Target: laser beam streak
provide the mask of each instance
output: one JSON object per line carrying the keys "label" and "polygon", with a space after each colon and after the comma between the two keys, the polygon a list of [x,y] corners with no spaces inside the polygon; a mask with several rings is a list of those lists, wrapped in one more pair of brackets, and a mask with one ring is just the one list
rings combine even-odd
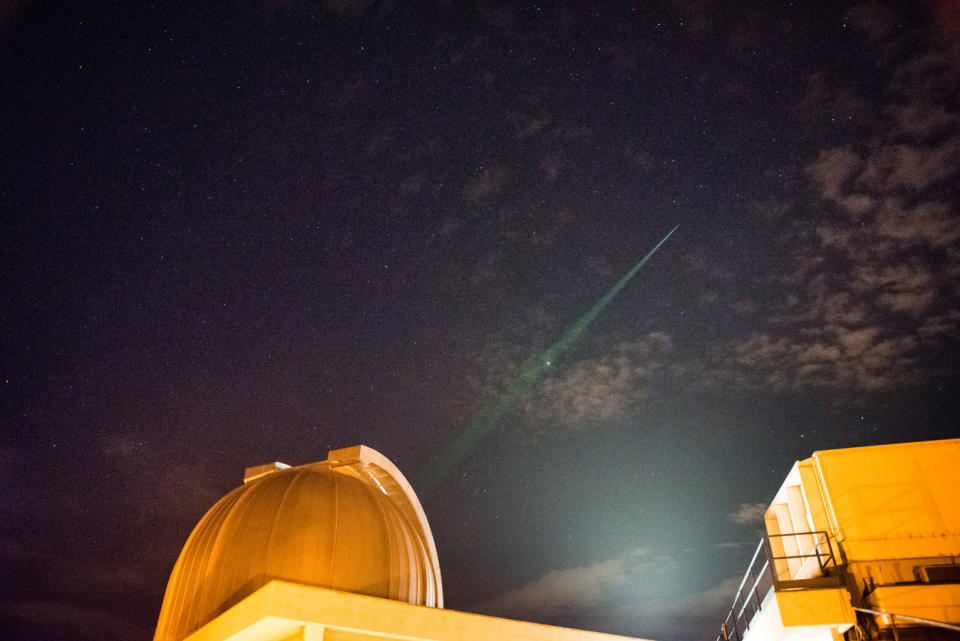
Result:
{"label": "laser beam streak", "polygon": [[482,439],[495,428],[497,423],[512,407],[518,398],[531,389],[544,375],[549,368],[555,363],[574,345],[593,322],[678,228],[678,224],[639,261],[591,307],[567,328],[561,337],[539,355],[530,361],[528,366],[492,401],[482,409],[467,426],[454,436],[439,454],[427,464],[420,474],[418,488],[422,496],[431,494],[469,454]]}

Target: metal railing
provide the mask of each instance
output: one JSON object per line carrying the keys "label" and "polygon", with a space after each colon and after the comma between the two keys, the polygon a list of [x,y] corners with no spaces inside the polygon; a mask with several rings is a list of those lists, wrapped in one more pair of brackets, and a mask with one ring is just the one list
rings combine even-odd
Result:
{"label": "metal railing", "polygon": [[748,628],[751,621],[760,610],[765,596],[773,586],[773,577],[766,554],[766,538],[759,542],[745,574],[739,585],[732,605],[726,617],[721,625],[721,631],[716,641],[740,641]]}
{"label": "metal railing", "polygon": [[[832,583],[838,581],[830,575],[835,573],[836,563],[827,533],[823,531],[765,535],[758,544],[736,593],[733,603],[721,626],[721,631],[716,641],[741,641],[754,618],[762,610],[766,598],[771,590],[802,589],[823,586],[825,577]],[[786,537],[803,537],[814,536],[812,546],[804,546],[812,551],[805,554],[774,554],[770,539],[782,539]],[[817,576],[794,579],[790,573],[790,560],[802,559],[801,564],[812,557],[817,559]],[[782,562],[786,562],[789,579],[780,579]],[[781,543],[777,548],[784,548]]]}
{"label": "metal railing", "polygon": [[[823,531],[816,531],[812,532],[803,532],[779,534],[767,534],[760,543],[766,545],[767,556],[774,564],[774,583],[790,581],[793,585],[786,587],[802,587],[795,582],[811,578],[828,576],[829,569],[837,566],[827,533]],[[800,540],[805,537],[813,537],[811,546],[803,546],[812,551],[805,554],[786,554],[774,555],[773,550],[773,544],[772,539],[778,539],[779,547],[784,549],[783,539],[789,539],[798,550],[800,549]],[[794,578],[790,560],[801,560],[801,565],[805,564],[806,560],[816,558],[818,567],[815,577]],[[790,579],[780,579],[783,573],[781,569],[785,569]],[[777,561],[786,561],[785,566]]]}

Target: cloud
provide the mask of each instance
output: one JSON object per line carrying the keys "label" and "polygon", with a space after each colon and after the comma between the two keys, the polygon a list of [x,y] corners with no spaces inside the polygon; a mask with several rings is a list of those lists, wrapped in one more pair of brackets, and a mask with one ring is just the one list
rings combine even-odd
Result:
{"label": "cloud", "polygon": [[859,185],[886,192],[903,189],[918,190],[926,189],[935,183],[955,175],[960,167],[960,138],[950,138],[938,146],[932,147],[904,144],[889,144],[878,147],[868,157],[864,171],[856,180]]}
{"label": "cloud", "polygon": [[835,199],[839,197],[844,186],[859,169],[862,164],[862,159],[849,148],[833,148],[820,151],[817,159],[807,167],[807,173],[815,180],[824,196],[830,199]]}
{"label": "cloud", "polygon": [[863,193],[852,193],[834,199],[845,211],[854,216],[859,216],[867,213],[876,207],[877,201],[874,197]]}
{"label": "cloud", "polygon": [[[833,350],[831,353],[839,357],[843,355],[852,356],[859,356],[868,350],[875,341],[879,333],[879,328],[875,327],[862,327],[841,333],[837,336],[837,340],[842,350]],[[826,355],[826,350],[822,350],[821,353]]]}
{"label": "cloud", "polygon": [[[590,607],[608,598],[608,592],[627,583],[625,560],[619,558],[593,564],[549,572],[529,584],[506,592],[477,606],[480,611],[493,613],[500,616],[515,617],[521,616],[540,619],[568,607]],[[633,553],[645,554],[642,547]]]}
{"label": "cloud", "polygon": [[956,309],[951,309],[945,313],[927,317],[919,328],[918,333],[923,339],[929,339],[950,336],[956,336],[960,327],[960,310]]}
{"label": "cloud", "polygon": [[730,307],[736,312],[741,315],[749,315],[757,312],[758,308],[757,304],[755,302],[748,300],[739,300],[741,301],[736,301],[730,304]]}
{"label": "cloud", "polygon": [[711,638],[718,632],[720,623],[731,606],[742,576],[738,575],[729,577],[708,588],[659,598],[634,599],[619,603],[597,615],[597,621],[631,635],[639,633],[653,639],[669,638],[674,639]]}
{"label": "cloud", "polygon": [[728,514],[729,520],[740,525],[748,525],[755,526],[762,523],[764,514],[768,505],[765,503],[741,503],[734,511]]}
{"label": "cloud", "polygon": [[958,120],[957,114],[951,113],[942,105],[915,104],[908,104],[904,105],[894,105],[889,108],[897,123],[899,134],[915,138],[925,139],[952,127],[956,125]]}
{"label": "cloud", "polygon": [[838,203],[851,213],[861,214],[870,210],[876,201],[868,192],[846,193],[851,181],[856,176],[855,184],[860,187],[884,192],[906,189],[918,190],[925,189],[936,182],[950,177],[960,169],[960,138],[952,138],[935,147],[930,147],[899,143],[882,145],[869,152],[866,161],[849,147],[822,149],[817,158],[806,167],[806,172],[814,181],[823,197]]}
{"label": "cloud", "polygon": [[838,325],[850,327],[864,325],[867,321],[869,314],[867,307],[855,299],[849,292],[841,291],[834,293],[826,293],[816,300],[814,308],[819,313],[819,317],[829,326]]}
{"label": "cloud", "polygon": [[831,391],[857,391],[872,392],[915,383],[917,379],[916,360],[913,356],[917,343],[914,338],[887,331],[878,326],[865,326],[850,328],[838,325],[826,325],[821,331],[780,336],[757,332],[745,338],[731,341],[712,355],[711,374],[720,380],[750,389],[769,388],[776,390],[817,389]]}
{"label": "cloud", "polygon": [[[789,292],[777,292],[778,300],[757,302],[760,309],[772,309],[765,322],[748,333],[717,344],[707,357],[704,384],[760,389],[870,393],[916,383],[932,373],[921,368],[926,350],[943,345],[957,332],[954,312],[960,305],[960,218],[952,185],[960,171],[960,120],[941,85],[957,86],[956,79],[945,79],[947,59],[942,51],[928,51],[885,67],[892,76],[889,104],[871,106],[872,117],[859,123],[859,130],[845,141],[824,147],[797,172],[813,190],[799,195],[791,206],[789,259],[782,273],[769,279],[790,286]],[[871,3],[852,9],[849,19],[872,39],[889,39],[889,12]],[[811,89],[805,101],[818,91],[819,107],[831,105],[833,80],[822,74],[810,79]],[[818,199],[806,201],[810,192]]]}
{"label": "cloud", "polygon": [[541,162],[540,166],[544,173],[547,180],[552,182],[560,176],[563,166],[563,159],[558,153],[544,158]]}
{"label": "cloud", "polygon": [[505,186],[508,174],[505,168],[499,165],[480,168],[477,174],[467,181],[463,191],[464,197],[468,204],[475,205],[491,197],[499,194]]}
{"label": "cloud", "polygon": [[527,114],[516,111],[512,112],[507,115],[507,120],[512,126],[518,140],[524,140],[536,136],[552,125],[554,120],[551,114],[542,108],[533,114]]}
{"label": "cloud", "polygon": [[928,268],[917,265],[899,264],[895,265],[875,267],[867,266],[856,267],[855,278],[852,287],[854,291],[862,292],[867,291],[874,295],[879,304],[893,311],[919,315],[931,305],[936,295],[936,289],[934,277]]}
{"label": "cloud", "polygon": [[[807,77],[807,88],[803,98],[792,110],[799,121],[810,124],[809,131],[814,131],[826,126],[834,127],[838,125],[861,125],[871,122],[874,118],[874,112],[870,105],[856,93],[850,89],[849,83],[836,81],[823,72],[816,72]],[[798,134],[803,134],[803,129],[799,129]]]}
{"label": "cloud", "polygon": [[669,375],[669,356],[674,350],[672,337],[664,332],[652,332],[636,341],[617,344],[609,353],[598,357],[579,360],[564,368],[558,374],[546,378],[522,404],[523,412],[536,422],[560,426],[580,427],[592,423],[617,419],[625,415],[638,401],[651,395],[655,381],[661,381]]}
{"label": "cloud", "polygon": [[[714,612],[722,612],[731,606],[742,577],[738,575],[726,578],[716,585],[700,591],[690,593],[668,600],[649,601],[643,604],[639,604],[641,613],[648,616],[659,616],[669,619],[674,617],[683,618],[689,616],[690,612],[708,612],[712,617]],[[718,623],[718,628],[720,619],[715,619]]]}
{"label": "cloud", "polygon": [[927,201],[908,208],[900,198],[889,198],[884,201],[877,214],[875,225],[875,232],[884,238],[897,241],[906,247],[926,244],[936,247],[944,247],[952,245],[960,239],[960,218],[947,203]]}
{"label": "cloud", "polygon": [[[648,335],[632,346],[621,342],[599,354],[559,363],[518,405],[513,418],[530,431],[584,428],[629,417],[643,400],[664,389],[665,384],[709,388],[817,391],[825,395],[868,394],[914,384],[933,373],[921,365],[929,361],[924,351],[943,345],[956,329],[950,311],[960,307],[960,217],[952,184],[960,171],[960,122],[954,103],[932,85],[942,77],[946,58],[941,50],[912,54],[899,46],[877,63],[878,74],[886,74],[890,87],[878,102],[865,102],[854,83],[844,83],[825,72],[810,76],[804,102],[797,110],[835,119],[829,140],[786,171],[802,188],[745,202],[743,216],[772,223],[782,231],[772,269],[742,285],[751,287],[749,295],[736,295],[735,270],[709,264],[693,253],[684,258],[701,283],[692,298],[697,313],[709,309],[727,319],[696,354],[670,341],[659,345]],[[478,375],[486,397],[493,395],[522,368],[529,337],[504,342],[502,358],[485,363]],[[880,5],[866,2],[850,11],[850,23],[879,49],[903,35],[890,28],[892,14]],[[546,144],[570,130],[561,119],[540,114],[533,100],[512,120],[517,136],[540,136]],[[464,196],[481,204],[504,189],[503,176],[488,168],[473,178]],[[548,146],[537,157],[545,160],[537,169],[551,181],[559,178],[570,155]],[[930,90],[912,94],[901,91],[906,85]],[[499,255],[482,272],[496,271]]]}
{"label": "cloud", "polygon": [[455,217],[446,217],[440,222],[439,226],[431,233],[426,242],[428,246],[438,242],[442,244],[456,234],[459,229],[464,225],[463,220]]}
{"label": "cloud", "polygon": [[[696,638],[717,627],[733,601],[741,576],[731,576],[703,589],[678,590],[665,594],[660,587],[678,571],[672,557],[654,554],[646,548],[637,548],[615,558],[592,564],[550,571],[524,585],[472,606],[470,610],[492,615],[529,620],[657,638]],[[753,545],[736,542],[720,544],[719,548],[743,548]]]}
{"label": "cloud", "polygon": [[[562,430],[577,430],[616,420],[626,416],[640,401],[653,395],[660,386],[676,380],[683,365],[675,359],[675,348],[672,336],[665,332],[657,331],[642,335],[636,340],[617,343],[606,352],[594,357],[575,359],[576,350],[564,356],[558,363],[552,364],[546,376],[519,400],[513,411],[521,426],[533,434]],[[521,345],[530,343],[530,336],[548,338],[555,333],[557,319],[541,307],[531,307],[510,323],[515,329],[495,340],[489,340],[485,346],[470,357],[471,387],[480,398],[492,399],[503,390],[527,367],[526,351]]]}
{"label": "cloud", "polygon": [[956,71],[956,64],[949,52],[933,50],[912,58],[897,67],[894,72],[890,87],[894,93],[911,102],[920,102],[929,104],[949,102],[960,86],[960,80]]}
{"label": "cloud", "polygon": [[749,541],[731,541],[727,542],[723,542],[715,544],[714,547],[717,549],[728,549],[733,550],[745,548],[756,544]]}

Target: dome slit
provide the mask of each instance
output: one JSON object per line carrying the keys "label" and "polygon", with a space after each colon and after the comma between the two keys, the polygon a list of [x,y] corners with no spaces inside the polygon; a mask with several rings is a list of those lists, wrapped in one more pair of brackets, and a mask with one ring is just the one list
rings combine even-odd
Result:
{"label": "dome slit", "polygon": [[[387,551],[388,567],[394,567],[394,558],[393,551],[395,539],[394,529],[381,502],[381,497],[372,492],[374,502],[377,506],[377,510],[381,518],[383,531],[386,532],[387,538],[386,547]],[[396,593],[403,601],[408,599],[408,590],[402,589],[401,580],[394,572],[391,572],[387,581],[387,590],[388,594],[392,594]],[[382,489],[378,481],[377,483],[378,488]]]}

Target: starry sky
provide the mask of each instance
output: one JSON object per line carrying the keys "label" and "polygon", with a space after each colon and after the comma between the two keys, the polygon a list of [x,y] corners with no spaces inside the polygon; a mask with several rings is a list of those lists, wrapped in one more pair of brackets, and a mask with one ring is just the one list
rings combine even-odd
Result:
{"label": "starry sky", "polygon": [[680,228],[582,336],[422,501],[437,541],[448,608],[671,641],[713,640],[758,538],[762,512],[794,462],[820,449],[949,437],[960,434],[960,10],[954,1],[847,3],[669,1],[661,3],[337,0],[232,0],[220,3],[17,1],[0,8],[0,630],[4,639],[151,639],[168,574],[191,528],[214,501],[241,482],[243,468],[275,460],[296,464],[326,459],[327,449],[363,443],[381,451],[414,481],[511,381],[675,225]]}

